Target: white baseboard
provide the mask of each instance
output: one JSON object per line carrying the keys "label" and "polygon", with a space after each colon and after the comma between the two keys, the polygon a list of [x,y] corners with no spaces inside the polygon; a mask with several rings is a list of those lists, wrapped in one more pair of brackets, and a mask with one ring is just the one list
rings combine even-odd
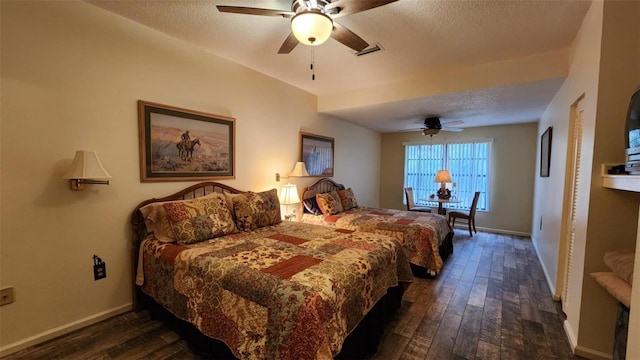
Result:
{"label": "white baseboard", "polygon": [[566,335],[568,339],[571,350],[575,353],[575,350],[577,346],[577,340],[572,328],[567,320],[566,319],[563,323],[563,327]]}
{"label": "white baseboard", "polygon": [[[530,233],[514,231],[511,230],[497,229],[482,227],[476,227],[476,230],[484,232],[495,233],[499,234],[512,235],[526,237],[530,237]],[[468,231],[468,228],[466,224],[458,224],[454,227],[457,229]]]}
{"label": "white baseboard", "polygon": [[0,348],[0,357],[4,357],[19,351],[38,344],[87,326],[94,324],[125,312],[132,310],[132,302],[124,305],[95,314],[85,318],[64,325],[41,333],[13,343]]}
{"label": "white baseboard", "polygon": [[612,358],[612,354],[608,354],[604,353],[591,349],[578,345],[575,350],[574,354],[581,357],[592,360],[611,360]]}
{"label": "white baseboard", "polygon": [[595,360],[612,360],[612,354],[608,354],[585,347],[577,344],[577,340],[572,328],[566,319],[563,324],[564,329],[566,334],[569,341],[570,347],[573,353],[578,356],[588,359]]}
{"label": "white baseboard", "polygon": [[559,301],[561,300],[560,296],[556,293],[556,288],[553,283],[541,256],[539,250],[537,246],[537,243],[533,237],[532,236],[532,241],[533,247],[539,262],[543,271],[543,273],[547,282],[548,287],[553,295],[553,300],[555,301]]}

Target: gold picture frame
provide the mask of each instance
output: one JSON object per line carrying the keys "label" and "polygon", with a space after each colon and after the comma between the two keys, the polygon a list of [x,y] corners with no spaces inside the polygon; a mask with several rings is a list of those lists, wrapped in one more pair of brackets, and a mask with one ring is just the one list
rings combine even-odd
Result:
{"label": "gold picture frame", "polygon": [[175,181],[229,179],[235,178],[235,118],[217,115],[139,100],[138,106],[140,160],[140,176],[141,182]]}

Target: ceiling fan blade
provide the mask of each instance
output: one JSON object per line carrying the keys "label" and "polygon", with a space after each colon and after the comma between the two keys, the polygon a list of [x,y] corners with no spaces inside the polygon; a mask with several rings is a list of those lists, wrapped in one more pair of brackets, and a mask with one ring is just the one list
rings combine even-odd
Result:
{"label": "ceiling fan blade", "polygon": [[465,122],[462,120],[441,120],[441,124],[443,125],[454,126],[463,124]]}
{"label": "ceiling fan blade", "polygon": [[442,130],[452,132],[461,132],[465,129],[462,128],[450,127],[442,127],[441,131]]}
{"label": "ceiling fan blade", "polygon": [[218,11],[223,12],[241,14],[255,15],[266,16],[278,16],[286,18],[291,18],[296,14],[292,11],[278,10],[257,8],[243,7],[231,6],[217,5]]}
{"label": "ceiling fan blade", "polygon": [[281,46],[278,52],[278,54],[287,54],[291,52],[298,44],[299,42],[296,38],[293,33],[290,33]]}
{"label": "ceiling fan blade", "polygon": [[334,21],[334,28],[331,34],[331,37],[348,47],[358,52],[363,50],[370,45],[364,40],[350,30]]}
{"label": "ceiling fan blade", "polygon": [[[365,1],[359,0],[338,0],[325,6],[325,10],[331,13],[333,18],[337,18],[343,16],[355,13],[364,11],[392,3],[398,0],[369,0]],[[335,14],[334,12],[337,10]]]}

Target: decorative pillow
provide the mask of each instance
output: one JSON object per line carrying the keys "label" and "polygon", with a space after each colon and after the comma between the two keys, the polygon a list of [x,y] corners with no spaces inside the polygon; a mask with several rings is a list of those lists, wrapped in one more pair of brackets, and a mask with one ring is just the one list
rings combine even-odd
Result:
{"label": "decorative pillow", "polygon": [[355,196],[351,188],[349,188],[345,190],[338,190],[337,192],[338,194],[344,211],[354,208],[358,206],[357,203]]}
{"label": "decorative pillow", "polygon": [[320,194],[316,194],[316,199],[320,209],[325,216],[333,215],[342,212],[343,208],[339,196],[335,190],[330,191],[332,192]]}
{"label": "decorative pillow", "polygon": [[216,197],[198,198],[187,201],[165,203],[163,206],[177,242],[180,244],[189,244],[237,232],[236,226],[228,209],[223,195],[220,194]]}
{"label": "decorative pillow", "polygon": [[140,208],[142,214],[144,219],[146,228],[148,233],[152,233],[156,239],[162,242],[175,242],[175,238],[164,210],[162,206],[165,202],[155,202],[157,203],[152,203]]}
{"label": "decorative pillow", "polygon": [[233,219],[234,219],[235,222],[235,213],[233,203],[233,198],[240,195],[241,194],[224,193],[224,196],[227,207],[229,210]]}
{"label": "decorative pillow", "polygon": [[622,279],[626,281],[632,286],[633,278],[634,267],[635,253],[631,250],[619,250],[617,251],[609,251],[605,253],[604,258],[604,262],[611,270],[615,274]]}
{"label": "decorative pillow", "polygon": [[[188,202],[192,200],[175,200],[177,201],[161,202],[157,202],[151,203],[140,208],[142,214],[145,222],[145,226],[148,233],[153,233],[153,237],[162,242],[175,242],[176,240],[174,233],[163,207],[164,203],[184,202]],[[218,197],[221,195],[217,193],[211,193],[200,198]]]}
{"label": "decorative pillow", "polygon": [[242,231],[249,231],[263,227],[277,224],[281,222],[280,205],[278,198],[276,189],[257,193],[250,192],[246,194],[233,197],[233,206],[235,214],[236,222],[238,229]]}
{"label": "decorative pillow", "polygon": [[305,212],[315,215],[319,215],[323,214],[319,207],[315,197],[311,197],[313,198],[306,199],[303,201],[304,209],[305,207]]}
{"label": "decorative pillow", "polygon": [[629,283],[628,283],[613,273],[611,272],[598,272],[589,274],[603,287],[615,298],[629,308],[630,304],[632,288]]}

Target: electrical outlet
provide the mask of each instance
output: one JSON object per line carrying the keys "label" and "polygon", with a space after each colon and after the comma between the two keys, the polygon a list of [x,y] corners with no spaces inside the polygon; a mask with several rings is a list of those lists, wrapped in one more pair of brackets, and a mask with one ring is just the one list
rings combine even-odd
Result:
{"label": "electrical outlet", "polygon": [[101,279],[106,278],[106,263],[101,260],[98,256],[94,255],[93,257],[94,261],[94,268],[93,266],[94,274],[94,281]]}
{"label": "electrical outlet", "polygon": [[15,300],[15,291],[14,287],[9,287],[1,289],[0,290],[0,306],[6,305],[14,302]]}

